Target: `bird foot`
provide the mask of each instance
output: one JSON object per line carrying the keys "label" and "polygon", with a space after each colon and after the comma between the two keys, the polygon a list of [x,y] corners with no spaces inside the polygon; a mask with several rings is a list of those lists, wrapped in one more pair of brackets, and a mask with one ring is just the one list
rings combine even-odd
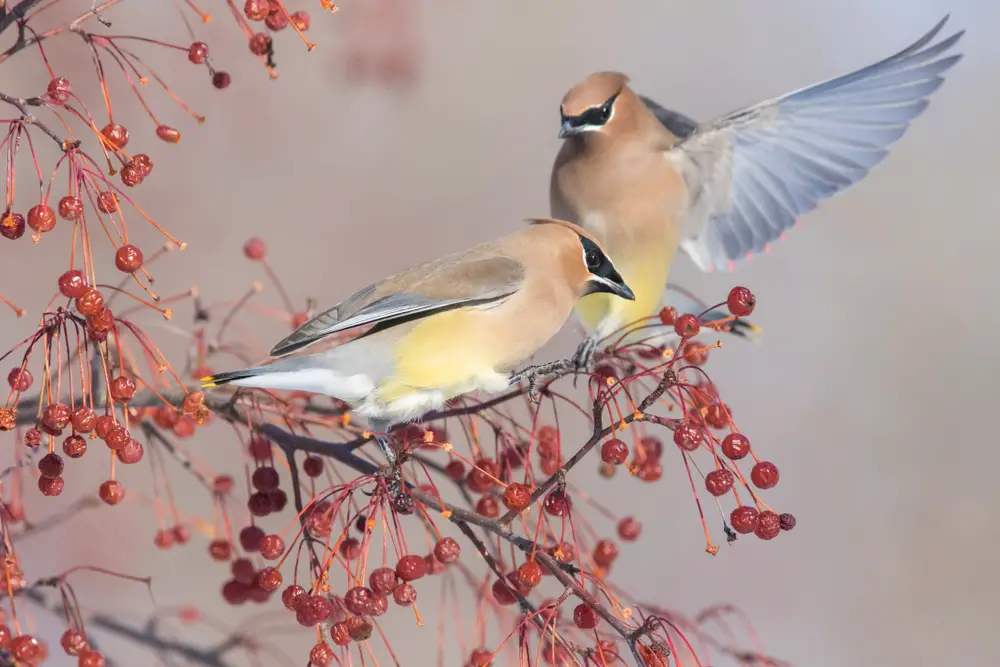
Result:
{"label": "bird foot", "polygon": [[595,356],[597,345],[597,339],[588,336],[578,347],[572,358],[573,369],[575,374],[574,381],[574,387],[576,386],[580,375],[588,370]]}
{"label": "bird foot", "polygon": [[528,382],[528,392],[529,398],[535,405],[539,403],[539,392],[537,384],[542,379],[548,376],[556,375],[564,371],[574,367],[574,361],[567,359],[561,359],[551,362],[527,367],[518,373],[511,375],[510,380],[511,386],[525,380]]}

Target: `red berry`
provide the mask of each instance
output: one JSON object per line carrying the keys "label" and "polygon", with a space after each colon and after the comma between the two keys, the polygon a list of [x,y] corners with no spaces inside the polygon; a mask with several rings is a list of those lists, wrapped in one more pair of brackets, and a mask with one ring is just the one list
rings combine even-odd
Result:
{"label": "red berry", "polygon": [[759,522],[754,532],[761,540],[770,540],[777,536],[781,531],[781,523],[779,515],[772,511],[764,511],[759,514]]}
{"label": "red berry", "polygon": [[517,582],[524,588],[529,590],[535,587],[540,583],[542,576],[542,568],[533,560],[528,560],[520,565],[517,569],[515,575]]}
{"label": "red berry", "polygon": [[56,478],[61,476],[64,468],[64,464],[62,458],[58,454],[50,453],[42,457],[39,461],[37,465],[39,472],[42,477]]}
{"label": "red berry", "polygon": [[674,324],[674,328],[676,333],[683,338],[691,338],[698,334],[700,327],[700,323],[697,317],[691,313],[678,316]]}
{"label": "red berry", "polygon": [[231,84],[231,77],[227,72],[221,71],[215,71],[212,76],[212,85],[218,89],[225,89]]}
{"label": "red berry", "polygon": [[68,298],[76,298],[82,296],[88,289],[87,281],[83,273],[78,270],[72,269],[63,273],[58,280],[59,291]]}
{"label": "red berry", "polygon": [[680,354],[687,362],[694,366],[702,366],[706,364],[708,360],[708,350],[701,342],[694,340],[689,340],[682,345]]}
{"label": "red berry", "polygon": [[291,16],[291,20],[297,29],[303,32],[307,31],[310,28],[311,20],[309,13],[304,10],[297,10]]}
{"label": "red berry", "polygon": [[404,606],[412,605],[416,601],[417,595],[417,591],[413,586],[407,583],[403,583],[394,589],[392,596],[397,605]]}
{"label": "red berry", "polygon": [[56,223],[56,218],[54,210],[46,205],[40,204],[29,209],[27,216],[27,225],[40,234],[51,231],[54,227]]}
{"label": "red berry", "polygon": [[222,562],[230,560],[233,550],[233,546],[227,539],[217,539],[210,542],[208,549],[210,555],[214,560]]}
{"label": "red berry", "polygon": [[144,453],[144,449],[141,443],[134,439],[130,439],[128,443],[123,448],[116,450],[116,456],[121,463],[128,465],[138,463],[143,457]]}
{"label": "red berry", "polygon": [[115,505],[122,501],[125,494],[123,486],[116,480],[108,480],[101,484],[99,488],[99,496],[103,502],[109,505]]}
{"label": "red berry", "polygon": [[0,218],[0,235],[10,240],[15,240],[21,237],[25,231],[26,223],[24,216],[17,213],[12,213],[8,211],[3,214]]}
{"label": "red berry", "polygon": [[320,642],[313,646],[310,652],[309,659],[310,665],[314,667],[329,667],[333,662],[334,654],[329,645],[324,642]]}
{"label": "red berry", "polygon": [[759,522],[759,513],[754,507],[746,506],[741,506],[733,510],[730,516],[730,521],[734,530],[741,534],[748,534],[755,531]]}
{"label": "red berry", "polygon": [[143,253],[137,246],[130,244],[126,244],[117,249],[115,256],[115,265],[120,271],[128,273],[133,273],[139,269],[143,263]]}
{"label": "red berry", "polygon": [[121,179],[124,185],[128,187],[133,187],[139,184],[144,180],[140,168],[133,164],[129,164],[121,169]]}
{"label": "red berry", "polygon": [[263,21],[269,15],[271,7],[269,0],[246,0],[244,7],[244,13],[247,18],[252,21]]}
{"label": "red berry", "polygon": [[24,435],[24,442],[29,447],[38,447],[41,441],[41,434],[37,428],[29,428]]}
{"label": "red berry", "polygon": [[572,504],[570,497],[563,491],[559,489],[555,489],[548,494],[543,502],[543,508],[546,513],[553,516],[564,516],[569,514]]}
{"label": "red berry", "polygon": [[98,194],[97,201],[97,207],[101,212],[109,214],[113,213],[119,209],[119,202],[117,194],[112,191],[103,191]]}
{"label": "red berry", "polygon": [[673,436],[674,443],[683,450],[690,451],[696,451],[700,446],[704,438],[704,431],[699,426],[689,423],[684,423],[675,429]]}
{"label": "red berry", "polygon": [[373,629],[372,623],[365,619],[359,616],[354,616],[346,620],[347,627],[351,638],[358,643],[366,641],[371,637]]}
{"label": "red berry", "polygon": [[641,523],[633,517],[625,517],[619,521],[617,529],[620,538],[625,541],[634,541],[639,537],[641,530]]}
{"label": "red berry", "polygon": [[[473,650],[465,666],[466,667],[490,667],[492,664],[493,652],[486,649],[478,649]],[[542,650],[543,657],[551,654],[543,649]]]}
{"label": "red berry", "polygon": [[719,429],[726,428],[729,424],[729,417],[730,413],[727,406],[719,403],[714,403],[708,406],[705,416],[705,420],[711,428]]}
{"label": "red berry", "polygon": [[724,495],[731,490],[735,482],[735,477],[732,472],[727,469],[717,469],[708,473],[705,478],[705,485],[710,494],[717,497]]}
{"label": "red berry", "polygon": [[100,131],[104,138],[114,147],[118,149],[122,149],[128,144],[129,138],[129,132],[125,127],[115,123],[109,123]]}
{"label": "red berry", "polygon": [[253,237],[246,242],[243,247],[243,251],[246,257],[252,260],[256,261],[264,259],[267,255],[267,245],[261,238]]}
{"label": "red berry", "polygon": [[756,298],[748,288],[740,286],[732,288],[727,299],[727,305],[731,313],[737,317],[748,317],[753,311],[756,304]]}
{"label": "red berry", "polygon": [[642,481],[649,482],[654,482],[659,480],[662,476],[662,465],[657,461],[647,461],[639,466],[638,476]]}
{"label": "red berry", "polygon": [[466,477],[465,465],[459,460],[451,460],[445,467],[444,471],[447,476],[454,481],[459,481]]}
{"label": "red berry", "polygon": [[511,587],[503,579],[497,579],[492,586],[492,592],[497,603],[503,606],[507,606],[517,603],[517,598]]}
{"label": "red berry", "polygon": [[445,564],[449,564],[455,562],[460,558],[461,548],[457,541],[450,537],[446,537],[439,541],[435,546],[433,552],[438,561]]}
{"label": "red berry", "polygon": [[351,613],[357,615],[367,615],[373,610],[376,593],[368,587],[357,586],[350,589],[345,593],[344,600],[344,607]]}
{"label": "red berry", "polygon": [[352,537],[350,537],[343,540],[340,545],[339,550],[343,557],[348,560],[355,560],[360,557],[362,549],[360,541]]}
{"label": "red berry", "polygon": [[637,449],[637,460],[650,461],[657,461],[662,457],[663,449],[663,442],[658,437],[652,436],[647,436],[640,439],[640,445],[641,453]]}
{"label": "red berry", "polygon": [[188,57],[189,61],[195,64],[203,64],[206,62],[208,55],[208,48],[205,43],[196,41],[189,46],[188,53]]}
{"label": "red berry", "polygon": [[109,432],[105,441],[109,448],[113,450],[119,450],[127,446],[131,438],[129,431],[121,426],[119,426],[114,428]]}
{"label": "red berry", "polygon": [[71,221],[75,221],[80,219],[83,214],[83,202],[79,197],[67,195],[61,198],[58,204],[58,211],[61,218]]}
{"label": "red berry", "polygon": [[244,584],[249,586],[254,584],[256,580],[256,572],[252,562],[246,558],[238,558],[231,563],[231,572],[234,579]]}
{"label": "red berry", "polygon": [[105,667],[106,663],[104,656],[99,652],[89,649],[80,652],[78,659],[78,667]]}
{"label": "red berry", "polygon": [[242,583],[236,580],[229,580],[222,586],[222,595],[226,602],[234,606],[243,604],[249,599],[249,587]]}
{"label": "red berry", "polygon": [[277,560],[281,556],[285,549],[284,543],[280,536],[273,534],[266,535],[260,540],[259,550],[262,556],[268,560]]}
{"label": "red berry", "polygon": [[272,38],[268,35],[264,33],[256,33],[249,39],[249,49],[254,55],[263,56],[267,54],[271,50],[272,42]]}
{"label": "red berry", "polygon": [[278,487],[280,479],[276,470],[272,467],[262,467],[256,469],[251,477],[251,481],[254,487],[261,491],[270,491]]}
{"label": "red berry", "polygon": [[779,516],[780,526],[781,530],[788,531],[793,530],[796,524],[796,519],[793,514],[787,513],[783,513]]}
{"label": "red berry", "polygon": [[491,489],[496,483],[495,479],[499,476],[499,470],[496,462],[490,459],[480,459],[475,462],[475,467],[469,473],[466,482],[469,490],[478,493],[485,493]]}
{"label": "red berry", "polygon": [[110,384],[110,393],[115,400],[121,402],[127,402],[132,400],[136,391],[136,384],[132,379],[125,376],[118,376],[113,378]]}
{"label": "red berry", "polygon": [[675,324],[677,317],[677,313],[676,308],[670,306],[662,308],[659,314],[659,318],[662,324],[666,326],[672,326]]}
{"label": "red berry", "polygon": [[104,307],[104,299],[100,292],[94,287],[88,287],[84,293],[75,299],[75,304],[76,308],[80,314],[87,316],[95,314]]}
{"label": "red berry", "polygon": [[754,485],[761,489],[769,489],[775,487],[779,480],[779,472],[777,467],[772,463],[768,461],[760,461],[751,469],[751,479]]}
{"label": "red berry", "polygon": [[309,597],[303,587],[294,584],[289,586],[282,592],[281,598],[284,606],[291,611],[295,611],[300,603]]}
{"label": "red berry", "polygon": [[330,601],[327,597],[319,595],[311,595],[298,603],[296,610],[296,619],[299,624],[305,627],[313,626],[327,620],[332,610],[332,605]]}
{"label": "red berry", "polygon": [[619,465],[623,463],[627,460],[629,453],[629,448],[627,444],[620,439],[614,438],[606,441],[602,444],[601,451],[601,457],[604,462],[615,465]]}
{"label": "red berry", "polygon": [[335,645],[340,646],[345,646],[349,644],[351,640],[351,637],[346,622],[341,621],[331,625],[330,632],[331,638]]}
{"label": "red berry", "polygon": [[174,537],[173,532],[168,529],[162,529],[157,531],[154,537],[154,544],[157,548],[166,549],[172,546],[174,542]]}
{"label": "red berry", "polygon": [[369,584],[372,591],[380,595],[389,595],[394,591],[398,584],[398,577],[396,571],[387,567],[381,567],[372,571],[369,577]]}
{"label": "red berry", "polygon": [[31,386],[33,382],[33,376],[26,368],[14,367],[9,371],[7,378],[8,383],[12,390],[20,392],[27,391]]}
{"label": "red berry", "polygon": [[746,436],[739,433],[731,433],[722,440],[722,448],[724,455],[733,460],[739,460],[745,457],[750,451],[750,441]]}
{"label": "red berry", "polygon": [[612,540],[602,539],[595,544],[593,558],[596,564],[602,567],[606,568],[610,566],[620,553],[617,546]]}
{"label": "red berry", "polygon": [[70,422],[73,414],[67,405],[59,403],[54,403],[47,406],[44,411],[42,420],[45,425],[58,430],[65,428]]}
{"label": "red berry", "polygon": [[248,497],[247,506],[251,514],[256,517],[266,517],[274,511],[274,506],[271,498],[268,492],[255,492]]}
{"label": "red berry", "polygon": [[70,83],[65,77],[56,77],[51,79],[47,87],[47,93],[53,100],[64,104],[71,97],[72,91]]}
{"label": "red berry", "polygon": [[259,550],[261,542],[265,535],[262,529],[254,525],[250,525],[241,530],[239,536],[240,544],[244,551],[251,552],[255,552]]}
{"label": "red berry", "polygon": [[38,487],[41,493],[46,496],[52,497],[60,495],[64,487],[64,479],[61,477],[39,477],[38,482]]}
{"label": "red berry", "polygon": [[65,652],[71,656],[76,656],[80,652],[88,647],[88,642],[83,634],[73,629],[67,629],[62,636],[60,642]]}
{"label": "red berry", "polygon": [[63,443],[63,450],[65,455],[73,459],[81,457],[86,451],[87,447],[87,443],[85,439],[79,435],[74,434],[67,437]]}
{"label": "red berry", "polygon": [[595,628],[598,623],[598,619],[597,615],[591,607],[585,603],[580,603],[574,608],[573,618],[574,624],[581,629],[588,630]]}
{"label": "red berry", "polygon": [[276,32],[282,30],[287,27],[290,21],[288,15],[282,11],[278,11],[270,14],[265,20],[265,25],[271,30]]}
{"label": "red berry", "polygon": [[400,579],[405,582],[413,581],[422,578],[426,573],[426,564],[423,558],[420,556],[410,554],[402,557],[399,561],[396,568],[396,572]]}
{"label": "red berry", "polygon": [[181,133],[174,128],[164,125],[159,125],[156,129],[156,136],[167,143],[177,144],[181,139]]}

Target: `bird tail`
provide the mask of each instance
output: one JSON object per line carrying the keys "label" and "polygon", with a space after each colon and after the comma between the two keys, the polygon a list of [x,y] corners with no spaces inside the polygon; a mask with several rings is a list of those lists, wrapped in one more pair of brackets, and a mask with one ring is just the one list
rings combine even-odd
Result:
{"label": "bird tail", "polygon": [[207,388],[230,384],[243,387],[287,391],[302,391],[336,397],[349,402],[356,401],[366,396],[374,390],[374,383],[370,376],[361,371],[354,372],[335,363],[337,359],[328,352],[314,355],[281,359],[264,365],[207,376],[201,379],[203,388]]}
{"label": "bird tail", "polygon": [[220,386],[241,380],[249,379],[263,374],[269,372],[265,367],[256,367],[240,370],[220,373],[204,377],[200,379],[203,388],[208,388]]}

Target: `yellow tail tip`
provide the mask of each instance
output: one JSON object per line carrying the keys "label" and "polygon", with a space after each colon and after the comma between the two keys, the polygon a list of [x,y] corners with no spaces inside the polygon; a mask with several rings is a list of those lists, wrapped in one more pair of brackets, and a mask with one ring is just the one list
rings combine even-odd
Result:
{"label": "yellow tail tip", "polygon": [[203,388],[209,388],[218,386],[213,380],[213,376],[207,376],[200,379]]}

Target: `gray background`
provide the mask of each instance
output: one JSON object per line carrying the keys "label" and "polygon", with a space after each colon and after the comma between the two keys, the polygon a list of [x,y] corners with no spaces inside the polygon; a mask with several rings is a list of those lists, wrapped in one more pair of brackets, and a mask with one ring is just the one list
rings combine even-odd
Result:
{"label": "gray background", "polygon": [[[210,117],[200,129],[156,95],[156,111],[185,135],[179,147],[162,145],[122,91],[117,111],[157,162],[153,176],[137,193],[149,212],[190,246],[156,267],[162,295],[197,285],[209,300],[234,299],[262,274],[239,251],[245,238],[259,234],[270,241],[272,263],[299,302],[311,295],[324,305],[397,268],[514,229],[524,217],[547,213],[548,170],[557,148],[557,105],[565,89],[592,69],[630,72],[636,89],[701,120],[871,62],[907,45],[950,10],[953,29],[970,29],[960,48],[967,55],[887,161],[864,183],[810,215],[769,255],[744,266],[736,276],[702,275],[685,258],[677,262],[672,278],[707,298],[721,297],[739,281],[760,297],[755,319],[765,330],[762,345],[734,342],[714,354],[710,369],[756,447],[781,466],[782,482],[766,500],[797,515],[800,527],[770,543],[743,539],[714,558],[706,557],[682,465],[673,460],[659,485],[595,481],[591,491],[620,512],[636,512],[645,522],[644,538],[621,555],[614,574],[619,584],[682,612],[731,601],[750,615],[768,652],[801,665],[999,665],[995,465],[1000,461],[991,441],[997,362],[994,253],[999,236],[994,218],[1000,42],[993,38],[1000,5],[979,0],[839,0],[822,3],[732,0],[600,2],[423,2],[416,3],[414,31],[422,46],[419,79],[410,91],[347,82],[342,65],[359,2],[329,18],[310,2],[317,50],[307,55],[285,34],[279,42],[280,81],[268,82],[220,5],[204,34],[235,83],[221,94],[181,57],[151,59],[170,64],[169,79],[188,103]],[[151,547],[153,511],[142,501],[80,519],[68,529],[18,545],[30,580],[79,563],[97,563],[135,574],[156,574],[155,597],[161,605],[195,602],[231,622],[237,617],[216,599],[224,568],[205,561],[203,537],[183,551],[157,552]],[[65,225],[39,245],[1,243],[4,294],[39,313],[65,260]],[[140,2],[109,15],[124,32],[159,36],[186,44],[184,29],[169,3]],[[138,615],[152,609],[140,585],[80,575],[79,592],[92,605]],[[418,630],[407,613],[386,619],[405,665],[434,664],[417,656],[436,645],[436,624]],[[26,53],[2,67],[0,90],[34,95],[46,80],[35,55]],[[49,53],[99,110],[84,51],[66,39]],[[222,469],[238,461],[235,441],[219,426],[193,445],[199,457]],[[106,473],[97,453],[74,465],[63,501],[90,492]],[[196,483],[173,473],[181,508],[207,516],[208,500]],[[280,324],[247,316],[242,321],[262,347],[285,330]],[[0,340],[5,348],[28,333],[31,323],[0,313]],[[149,491],[149,466],[122,472],[132,500]],[[273,635],[300,663],[308,631]],[[151,330],[177,356],[183,339],[156,324]],[[160,240],[136,221],[133,234],[149,250]],[[568,331],[545,354],[568,351],[574,343]],[[57,508],[28,489],[29,508]],[[122,647],[123,664],[150,664]],[[181,308],[173,325],[187,326],[189,312]],[[260,303],[280,304],[270,287]]]}

